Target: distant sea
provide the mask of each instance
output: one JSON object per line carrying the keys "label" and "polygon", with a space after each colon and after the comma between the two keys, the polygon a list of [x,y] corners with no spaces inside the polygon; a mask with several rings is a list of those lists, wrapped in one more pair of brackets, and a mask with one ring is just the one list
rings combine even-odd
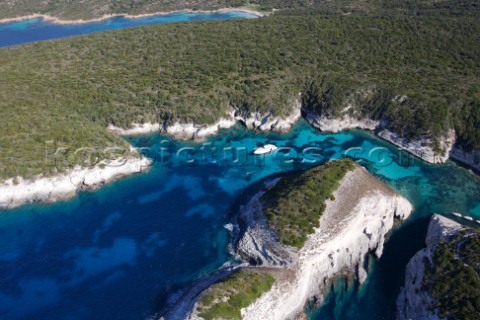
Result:
{"label": "distant sea", "polygon": [[228,11],[230,12],[204,13],[196,13],[182,12],[163,15],[159,15],[132,19],[119,16],[95,22],[91,22],[76,24],[56,24],[46,21],[41,18],[5,23],[0,23],[0,47],[3,47],[45,40],[60,38],[110,30],[147,25],[190,21],[213,20],[245,19],[256,18],[257,16],[244,12],[238,11]]}
{"label": "distant sea", "polygon": [[[374,175],[408,198],[416,206],[413,215],[394,232],[387,242],[382,259],[372,259],[369,277],[363,287],[346,286],[340,279],[330,293],[325,306],[318,310],[309,310],[312,319],[393,319],[395,299],[402,283],[405,264],[423,246],[429,216],[433,213],[447,214],[454,211],[480,218],[480,177],[450,162],[438,166],[419,162],[369,133],[354,131],[331,134],[319,133],[302,121],[288,134],[256,134],[239,126],[226,130],[200,144],[177,142],[157,134],[128,138],[131,144],[144,150],[146,155],[156,159],[154,167],[147,173],[121,179],[94,192],[84,192],[74,199],[53,204],[34,204],[0,213],[0,319],[18,319],[54,320],[67,319],[146,319],[165,309],[178,291],[187,287],[195,279],[230,264],[236,264],[229,251],[230,234],[225,227],[236,213],[240,197],[247,197],[244,192],[266,177],[283,172],[306,169],[329,160],[350,156],[363,165]],[[253,156],[254,148],[268,143],[283,147],[276,156]]]}

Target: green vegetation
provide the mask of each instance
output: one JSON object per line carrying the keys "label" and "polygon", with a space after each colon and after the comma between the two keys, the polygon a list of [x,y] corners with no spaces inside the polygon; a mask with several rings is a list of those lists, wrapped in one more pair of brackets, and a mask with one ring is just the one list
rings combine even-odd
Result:
{"label": "green vegetation", "polygon": [[319,221],[322,214],[326,207],[325,201],[329,199],[333,200],[333,193],[339,186],[340,180],[344,177],[345,173],[355,168],[354,162],[349,159],[343,159],[329,162],[309,170],[301,174],[292,174],[282,179],[273,187],[266,192],[261,199],[264,203],[264,212],[270,226],[278,235],[281,242],[285,244],[295,246],[299,248],[303,247],[308,235],[314,232],[314,228],[319,227]]}
{"label": "green vegetation", "polygon": [[[51,174],[84,162],[84,158],[72,152],[59,168],[44,156],[52,147],[62,147],[74,150],[78,147],[102,148],[112,146],[125,146],[124,142],[104,129],[109,124],[127,128],[132,123],[157,122],[173,123],[177,121],[211,124],[234,109],[237,113],[272,112],[276,116],[284,117],[289,114],[300,91],[304,108],[314,112],[338,116],[346,112],[361,116],[389,121],[389,128],[409,138],[424,134],[437,139],[447,128],[456,128],[462,146],[468,149],[480,149],[479,129],[480,87],[480,20],[471,12],[476,3],[457,2],[434,5],[427,1],[421,2],[421,15],[412,15],[414,5],[408,1],[408,7],[401,7],[400,2],[373,2],[374,8],[370,13],[354,12],[350,15],[306,14],[301,0],[296,10],[290,9],[279,15],[253,20],[217,21],[149,26],[101,33],[0,49],[0,180],[20,175],[28,178],[39,173]],[[377,16],[378,8],[387,8],[385,16]],[[266,1],[251,4],[268,5]],[[388,11],[404,13],[388,15]],[[353,107],[344,111],[349,103]],[[439,18],[439,12],[447,12]]]}
{"label": "green vegetation", "polygon": [[454,236],[440,244],[434,253],[433,264],[428,268],[423,281],[423,286],[431,295],[436,303],[430,308],[437,309],[440,317],[449,319],[468,320],[480,319],[480,232],[477,230],[469,230]]}
{"label": "green vegetation", "polygon": [[241,319],[240,310],[254,302],[258,298],[265,292],[271,289],[275,279],[267,273],[247,269],[243,269],[235,273],[225,280],[212,286],[205,292],[200,301],[200,306],[198,310],[200,316],[206,320],[221,319]]}
{"label": "green vegetation", "polygon": [[458,142],[462,147],[467,152],[480,149],[480,99],[477,99],[457,110],[457,114],[454,118],[457,119],[455,126],[458,138]]}

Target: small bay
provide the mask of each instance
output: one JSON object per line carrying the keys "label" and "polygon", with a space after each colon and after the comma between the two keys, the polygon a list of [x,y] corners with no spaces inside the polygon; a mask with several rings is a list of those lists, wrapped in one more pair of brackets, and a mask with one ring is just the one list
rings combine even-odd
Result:
{"label": "small bay", "polygon": [[[408,198],[415,206],[415,213],[387,240],[383,258],[371,260],[371,271],[365,285],[360,288],[349,288],[340,284],[331,293],[326,305],[312,314],[312,318],[333,319],[392,319],[396,295],[402,282],[405,263],[423,244],[428,218],[433,213],[458,212],[477,216],[480,203],[480,177],[451,162],[441,165],[430,165],[414,159],[367,132],[351,131],[334,134],[319,133],[302,121],[288,134],[265,133],[256,134],[239,126],[223,131],[200,144],[175,141],[157,134],[127,138],[137,148],[147,148],[145,154],[156,159],[154,167],[147,173],[121,179],[94,192],[84,192],[74,199],[53,204],[34,204],[0,213],[0,314],[2,319],[145,319],[165,309],[172,297],[199,277],[219,269],[224,265],[236,263],[229,252],[230,235],[224,225],[230,222],[243,192],[265,177],[283,172],[306,169],[322,162],[347,156],[354,158],[373,174]],[[277,157],[269,156],[253,157],[252,150],[268,142],[283,148]]]}
{"label": "small bay", "polygon": [[224,12],[196,13],[188,12],[181,12],[162,15],[156,15],[133,18],[129,18],[120,16],[109,18],[99,21],[80,23],[52,23],[41,18],[37,18],[5,23],[0,23],[0,47],[16,45],[33,42],[60,38],[110,30],[156,24],[160,24],[193,21],[241,19],[257,18],[252,14],[240,11],[226,11]]}

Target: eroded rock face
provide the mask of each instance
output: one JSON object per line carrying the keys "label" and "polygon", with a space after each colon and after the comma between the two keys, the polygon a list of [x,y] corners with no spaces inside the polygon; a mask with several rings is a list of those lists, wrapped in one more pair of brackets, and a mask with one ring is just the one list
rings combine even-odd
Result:
{"label": "eroded rock face", "polygon": [[[357,277],[361,283],[366,279],[366,272],[363,268],[365,256],[372,251],[378,256],[382,255],[385,236],[393,227],[395,219],[405,219],[412,212],[412,205],[403,197],[370,175],[364,168],[359,167],[345,175],[338,190],[334,193],[335,201],[327,200],[327,207],[320,220],[320,227],[310,236],[302,249],[290,256],[291,260],[286,260],[281,257],[266,259],[264,263],[270,264],[277,261],[289,261],[284,265],[295,274],[286,281],[277,281],[269,292],[264,294],[250,306],[242,310],[243,319],[294,319],[302,310],[308,300],[314,297],[321,301],[325,286],[332,278],[346,270],[357,273]],[[258,234],[247,230],[243,238],[248,238],[248,243],[258,243],[262,240],[253,240]],[[255,252],[254,245],[248,253],[254,257],[264,256],[262,250]],[[269,250],[268,255],[273,256],[275,251]]]}
{"label": "eroded rock face", "polygon": [[237,110],[232,110],[228,116],[220,118],[217,122],[211,125],[199,125],[191,123],[185,123],[177,122],[171,125],[167,125],[159,126],[159,130],[168,134],[178,139],[185,139],[202,140],[209,136],[217,134],[219,129],[227,129],[232,127],[238,122],[243,123],[247,129],[261,131],[288,132],[291,128],[301,117],[301,101],[298,99],[293,102],[290,114],[285,117],[277,117],[271,111],[264,114],[256,112],[241,112]]}
{"label": "eroded rock face", "polygon": [[401,291],[397,300],[397,320],[422,319],[440,320],[435,311],[430,310],[433,300],[429,293],[424,290],[422,286],[427,264],[431,263],[436,249],[441,240],[456,234],[465,228],[461,224],[440,215],[434,215],[430,222],[426,239],[427,247],[419,251],[409,262],[406,268],[405,277],[405,284]]}
{"label": "eroded rock face", "polygon": [[260,199],[264,192],[259,192],[241,209],[241,213],[239,218],[245,226],[246,230],[238,240],[235,250],[239,256],[251,264],[267,267],[291,267],[294,261],[299,258],[295,249],[284,245],[278,242],[278,236],[270,229],[266,220],[262,212],[262,206]]}
{"label": "eroded rock face", "polygon": [[353,117],[349,115],[345,115],[339,118],[333,118],[325,116],[307,112],[306,115],[306,120],[313,126],[321,131],[326,132],[331,132],[335,133],[346,130],[353,129],[376,130],[382,126],[382,122],[380,121],[357,117]]}

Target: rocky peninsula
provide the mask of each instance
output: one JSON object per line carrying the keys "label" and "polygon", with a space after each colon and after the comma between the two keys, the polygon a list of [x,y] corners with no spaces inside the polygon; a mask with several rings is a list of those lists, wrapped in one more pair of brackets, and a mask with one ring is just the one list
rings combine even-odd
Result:
{"label": "rocky peninsula", "polygon": [[[321,303],[326,287],[337,275],[348,273],[361,283],[366,279],[367,273],[364,267],[365,256],[370,253],[381,257],[386,234],[393,228],[395,221],[406,219],[413,209],[411,204],[399,194],[372,176],[362,167],[358,166],[349,160],[345,159],[331,162],[295,176],[289,176],[266,183],[265,190],[259,192],[242,208],[237,220],[241,230],[235,242],[235,253],[244,261],[250,265],[249,272],[266,273],[275,280],[271,285],[268,277],[260,278],[263,290],[247,305],[242,305],[238,311],[242,319],[292,319],[302,315],[304,306],[311,298]],[[190,315],[190,319],[211,319],[222,318],[222,303],[230,304],[229,296],[212,296],[212,292],[218,292],[219,283],[206,290],[200,297]],[[246,290],[259,293],[258,288],[246,285]],[[283,194],[283,200],[273,200],[279,193]],[[317,187],[327,185],[324,189]],[[207,295],[209,299],[201,298]]]}
{"label": "rocky peninsula", "polygon": [[24,179],[20,177],[10,179],[0,184],[0,209],[11,209],[22,205],[29,202],[52,202],[73,197],[81,190],[92,190],[121,177],[147,171],[151,164],[151,160],[137,154],[137,157],[132,156],[119,158],[112,160],[104,160],[100,163],[92,167],[88,168],[78,166],[64,173],[49,177],[38,176],[31,179]]}

